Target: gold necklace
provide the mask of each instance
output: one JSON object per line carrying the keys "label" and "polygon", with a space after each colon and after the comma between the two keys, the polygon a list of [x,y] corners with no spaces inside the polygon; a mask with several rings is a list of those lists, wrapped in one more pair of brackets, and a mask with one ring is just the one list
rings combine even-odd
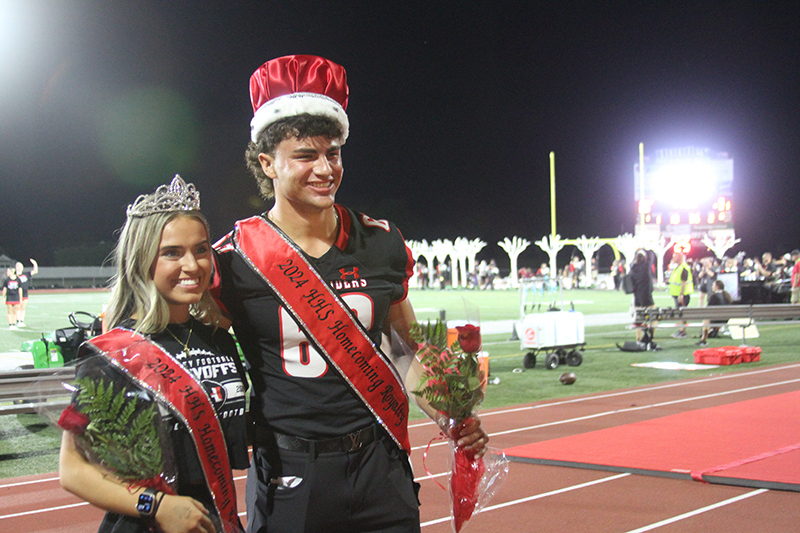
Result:
{"label": "gold necklace", "polygon": [[167,327],[166,330],[179,344],[183,346],[183,350],[184,354],[188,357],[190,353],[188,346],[189,341],[191,337],[193,329],[193,323],[190,322],[190,329],[185,343],[183,342]]}

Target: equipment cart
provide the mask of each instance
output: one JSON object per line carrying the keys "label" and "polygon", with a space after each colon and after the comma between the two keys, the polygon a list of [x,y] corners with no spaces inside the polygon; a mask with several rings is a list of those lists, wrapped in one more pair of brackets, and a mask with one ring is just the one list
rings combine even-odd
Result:
{"label": "equipment cart", "polygon": [[[528,350],[523,359],[523,367],[528,368],[535,368],[537,355],[541,353],[545,354],[545,368],[554,369],[560,365],[579,366],[583,359],[581,352],[585,346],[585,331],[583,314],[574,310],[566,311],[561,310],[551,303],[544,312],[528,312],[537,309],[536,299],[545,297],[541,280],[523,280],[520,286],[520,320],[515,326],[522,350]],[[539,301],[538,310],[543,305]]]}

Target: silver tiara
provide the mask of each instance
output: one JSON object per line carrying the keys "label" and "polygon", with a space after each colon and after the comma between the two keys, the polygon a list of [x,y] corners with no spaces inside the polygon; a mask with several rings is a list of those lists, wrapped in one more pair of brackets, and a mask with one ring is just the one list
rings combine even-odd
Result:
{"label": "silver tiara", "polygon": [[141,195],[131,204],[127,208],[127,217],[142,217],[165,212],[200,210],[200,194],[192,183],[187,184],[177,173],[169,185],[162,185],[157,188],[154,193],[147,195]]}

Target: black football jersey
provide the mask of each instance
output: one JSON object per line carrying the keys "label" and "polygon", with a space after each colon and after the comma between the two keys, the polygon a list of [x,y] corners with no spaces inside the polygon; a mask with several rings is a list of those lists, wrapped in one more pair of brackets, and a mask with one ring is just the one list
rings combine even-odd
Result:
{"label": "black football jersey", "polygon": [[20,280],[20,285],[23,291],[23,298],[27,298],[28,297],[29,287],[29,279],[27,275],[28,274],[23,273],[18,276],[19,282]]}
{"label": "black football jersey", "polygon": [[3,285],[6,289],[6,303],[15,303],[20,301],[20,296],[19,291],[21,284],[18,278],[10,279],[12,278],[6,278],[3,283]]}
{"label": "black football jersey", "polygon": [[[253,387],[251,411],[256,422],[268,425],[277,432],[313,439],[322,439],[350,432],[371,423],[372,416],[341,377],[312,346],[288,312],[280,306],[268,287],[234,250],[232,232],[216,244],[220,303],[233,318],[236,336],[246,357]],[[337,205],[340,227],[336,243],[320,258],[309,258],[321,275],[343,299],[369,333],[373,342],[380,346],[383,327],[390,305],[406,298],[408,280],[412,272],[413,260],[402,236],[394,225],[384,220],[377,220]]]}

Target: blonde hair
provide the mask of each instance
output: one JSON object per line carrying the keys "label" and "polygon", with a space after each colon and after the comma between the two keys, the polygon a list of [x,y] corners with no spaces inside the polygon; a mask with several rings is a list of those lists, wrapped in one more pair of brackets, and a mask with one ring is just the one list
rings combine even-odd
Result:
{"label": "blonde hair", "polygon": [[[204,226],[210,239],[209,223],[199,211],[172,211],[140,217],[129,217],[122,229],[114,254],[114,262],[118,270],[112,280],[110,301],[106,313],[107,325],[109,329],[115,327],[125,320],[136,317],[136,331],[146,334],[156,333],[165,329],[169,322],[170,314],[168,304],[158,291],[153,279],[151,270],[158,253],[162,232],[167,224],[178,217],[190,217],[198,219]],[[221,316],[220,310],[207,290],[199,302],[191,306],[190,313],[203,323],[217,325]]]}

